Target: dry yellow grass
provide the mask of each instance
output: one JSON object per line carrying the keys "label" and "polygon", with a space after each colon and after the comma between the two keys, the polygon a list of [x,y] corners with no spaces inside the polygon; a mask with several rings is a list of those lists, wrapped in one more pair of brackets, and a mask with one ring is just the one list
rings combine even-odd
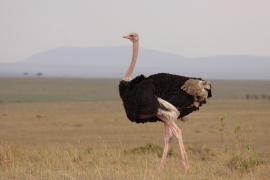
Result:
{"label": "dry yellow grass", "polygon": [[[269,134],[269,113],[270,103],[266,101],[225,100],[213,100],[199,111],[190,116],[186,123],[177,122],[183,129],[185,141],[190,159],[191,168],[186,174],[181,169],[177,149],[173,146],[173,155],[169,157],[165,170],[161,172],[156,171],[160,157],[155,153],[129,153],[131,149],[151,143],[162,146],[163,127],[162,123],[133,124],[127,120],[119,101],[96,102],[30,103],[7,103],[1,104],[0,133],[1,138],[0,153],[0,179],[268,179],[270,170],[269,163],[269,146],[268,142]],[[241,130],[240,135],[244,145],[250,145],[255,151],[257,160],[264,162],[247,171],[230,169],[228,163],[237,151],[246,152],[244,148],[235,148],[238,144],[235,131],[239,126]],[[221,117],[225,124],[222,133]]]}
{"label": "dry yellow grass", "polygon": [[202,160],[195,156],[190,155],[190,159],[192,167],[187,173],[181,172],[178,156],[173,156],[169,158],[166,168],[161,172],[158,171],[157,166],[159,159],[155,154],[143,154],[137,155],[124,153],[124,147],[118,148],[94,148],[94,149],[69,145],[60,145],[46,146],[37,148],[1,145],[1,155],[7,154],[6,160],[1,162],[1,179],[124,179],[154,179],[169,179],[175,179],[269,179],[269,166],[265,165],[264,164],[254,168],[253,171],[241,173],[237,171],[232,171],[226,167],[225,162],[229,159],[227,154],[217,154],[212,159],[206,160]]}

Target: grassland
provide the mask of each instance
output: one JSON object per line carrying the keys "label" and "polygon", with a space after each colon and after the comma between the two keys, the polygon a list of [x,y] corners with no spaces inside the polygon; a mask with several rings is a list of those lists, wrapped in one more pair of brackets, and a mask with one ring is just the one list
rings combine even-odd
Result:
{"label": "grassland", "polygon": [[159,123],[137,124],[132,123],[127,120],[117,93],[117,80],[89,79],[2,78],[0,82],[0,179],[105,179],[148,179],[159,180],[191,179],[270,179],[270,147],[269,143],[270,133],[270,102],[269,98],[246,99],[246,94],[269,97],[270,81],[213,81],[214,89],[214,98],[198,112],[191,114],[187,122],[177,122],[183,130],[183,134],[191,165],[191,169],[186,173],[181,169],[179,159],[180,159],[175,140],[165,169],[159,173],[157,168],[163,143],[163,125]]}

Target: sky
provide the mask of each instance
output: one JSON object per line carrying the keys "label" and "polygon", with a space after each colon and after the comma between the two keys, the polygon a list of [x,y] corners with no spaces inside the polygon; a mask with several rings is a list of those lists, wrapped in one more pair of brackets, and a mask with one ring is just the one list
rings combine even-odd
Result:
{"label": "sky", "polygon": [[122,36],[130,32],[138,32],[140,36],[140,43],[141,47],[149,48],[191,57],[218,55],[247,55],[270,56],[270,0],[170,0],[166,1],[162,0],[102,0],[0,0],[0,62],[16,62],[24,59],[36,53],[59,47],[87,47],[114,46],[131,45]]}

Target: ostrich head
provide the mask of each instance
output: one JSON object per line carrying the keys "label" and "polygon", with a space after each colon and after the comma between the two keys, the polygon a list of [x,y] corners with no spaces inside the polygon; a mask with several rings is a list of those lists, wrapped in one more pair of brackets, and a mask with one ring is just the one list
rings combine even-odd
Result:
{"label": "ostrich head", "polygon": [[137,33],[130,33],[127,35],[122,37],[128,39],[132,42],[135,43],[133,42],[138,42],[139,41],[139,37]]}

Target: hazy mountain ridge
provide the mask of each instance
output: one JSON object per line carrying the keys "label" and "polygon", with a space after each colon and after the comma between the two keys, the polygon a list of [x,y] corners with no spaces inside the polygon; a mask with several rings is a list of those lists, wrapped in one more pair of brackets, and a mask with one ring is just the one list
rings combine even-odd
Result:
{"label": "hazy mountain ridge", "polygon": [[[25,71],[30,74],[34,74],[41,71],[45,76],[82,77],[101,77],[118,78],[123,75],[130,62],[131,56],[131,47],[127,46],[122,46],[120,47],[102,47],[86,48],[64,47],[53,49],[35,54],[26,59],[16,63],[4,64],[0,64],[0,75],[22,75]],[[181,56],[174,54],[149,49],[141,48],[138,61],[134,75],[142,73],[147,75],[152,73],[163,72],[175,73],[190,76],[195,76],[214,79],[270,79],[270,57],[260,56],[243,56],[239,55],[217,56],[190,58]]]}

